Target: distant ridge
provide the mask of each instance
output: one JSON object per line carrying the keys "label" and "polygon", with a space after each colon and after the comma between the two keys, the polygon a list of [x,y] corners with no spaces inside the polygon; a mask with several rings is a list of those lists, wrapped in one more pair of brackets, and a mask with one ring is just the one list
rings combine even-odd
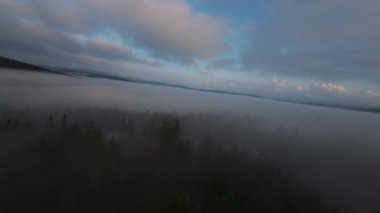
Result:
{"label": "distant ridge", "polygon": [[380,115],[380,108],[369,108],[371,109],[367,109],[364,111],[375,113],[379,113]]}
{"label": "distant ridge", "polygon": [[334,108],[355,111],[367,112],[371,113],[380,114],[380,107],[371,108],[355,107],[351,106],[335,105],[309,102],[295,101],[284,99],[272,98],[250,93],[236,92],[223,90],[207,89],[198,88],[175,84],[166,83],[162,82],[147,80],[137,78],[128,76],[120,76],[103,72],[91,70],[80,70],[61,68],[56,68],[52,67],[49,69],[19,61],[3,57],[0,56],[0,68],[22,69],[23,70],[39,71],[68,76],[73,77],[97,78],[109,80],[128,82],[130,83],[145,84],[155,86],[159,86],[176,88],[195,91],[213,93],[229,95],[233,95],[249,97],[254,98],[260,98],[275,101],[306,105],[320,107]]}
{"label": "distant ridge", "polygon": [[51,70],[42,67],[26,63],[12,59],[7,58],[3,57],[0,57],[0,68],[20,69],[26,70],[43,71],[49,71]]}

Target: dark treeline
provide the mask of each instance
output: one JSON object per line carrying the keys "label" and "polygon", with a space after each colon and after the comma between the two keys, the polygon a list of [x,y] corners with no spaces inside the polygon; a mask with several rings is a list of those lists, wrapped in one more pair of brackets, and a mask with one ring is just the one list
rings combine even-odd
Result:
{"label": "dark treeline", "polygon": [[35,65],[29,64],[19,61],[7,58],[1,57],[0,55],[0,67],[3,68],[20,69],[28,70],[43,71],[49,71],[48,69],[40,67]]}
{"label": "dark treeline", "polygon": [[211,134],[191,137],[184,132],[192,132],[187,122],[190,118],[177,116],[173,114],[151,113],[131,113],[115,111],[97,112],[83,110],[74,112],[43,114],[3,111],[0,122],[0,212],[184,212],[285,212],[298,213],[340,212],[329,204],[316,190],[306,187],[270,160],[247,149],[243,149],[235,143],[219,143]]}

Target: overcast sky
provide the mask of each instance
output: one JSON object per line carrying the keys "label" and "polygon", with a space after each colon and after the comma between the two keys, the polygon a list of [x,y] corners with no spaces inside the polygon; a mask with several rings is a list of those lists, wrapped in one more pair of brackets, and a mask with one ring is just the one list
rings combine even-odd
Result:
{"label": "overcast sky", "polygon": [[380,1],[376,0],[199,0],[20,0],[0,0],[0,55],[33,63],[54,66],[100,70],[165,82],[204,88],[230,90],[293,100],[337,104],[380,106],[380,28],[378,23],[380,19]]}

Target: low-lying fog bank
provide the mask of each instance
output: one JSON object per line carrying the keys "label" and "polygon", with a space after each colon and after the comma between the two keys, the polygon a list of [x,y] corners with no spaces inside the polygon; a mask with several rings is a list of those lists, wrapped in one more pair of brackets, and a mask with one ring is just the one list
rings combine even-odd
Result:
{"label": "low-lying fog bank", "polygon": [[[162,139],[160,130],[166,118],[178,118],[181,125],[180,138],[184,143],[196,147],[207,141],[216,146],[223,145],[227,151],[236,146],[249,153],[252,162],[258,159],[272,162],[302,186],[309,186],[320,191],[322,196],[330,202],[328,210],[338,207],[342,212],[372,212],[380,209],[380,116],[375,114],[278,102],[261,99],[199,92],[172,88],[94,79],[78,78],[47,74],[9,70],[0,72],[0,104],[2,108],[1,121],[1,143],[0,152],[3,165],[7,164],[14,154],[23,151],[25,143],[31,138],[52,137],[57,133],[55,129],[53,136],[45,136],[49,132],[48,125],[61,126],[62,115],[66,114],[67,122],[72,125],[97,126],[105,141],[116,139],[128,157],[128,151],[147,148],[138,144]],[[13,128],[18,125],[29,126],[28,122],[32,122],[31,131],[24,128],[16,134]],[[133,128],[134,134],[124,133],[120,129],[124,124],[127,129]],[[185,195],[178,195],[180,200],[193,195],[185,190]],[[278,181],[286,185],[280,177]]]}

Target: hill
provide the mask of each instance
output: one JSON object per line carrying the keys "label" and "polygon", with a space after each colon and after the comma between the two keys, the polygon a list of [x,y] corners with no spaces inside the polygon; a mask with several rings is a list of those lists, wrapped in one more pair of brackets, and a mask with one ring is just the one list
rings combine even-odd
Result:
{"label": "hill", "polygon": [[30,64],[15,60],[7,58],[1,57],[0,58],[0,68],[4,68],[19,69],[27,70],[44,71],[50,71],[50,70],[45,68]]}
{"label": "hill", "polygon": [[367,109],[364,111],[375,113],[380,113],[380,108],[369,108],[371,109]]}

